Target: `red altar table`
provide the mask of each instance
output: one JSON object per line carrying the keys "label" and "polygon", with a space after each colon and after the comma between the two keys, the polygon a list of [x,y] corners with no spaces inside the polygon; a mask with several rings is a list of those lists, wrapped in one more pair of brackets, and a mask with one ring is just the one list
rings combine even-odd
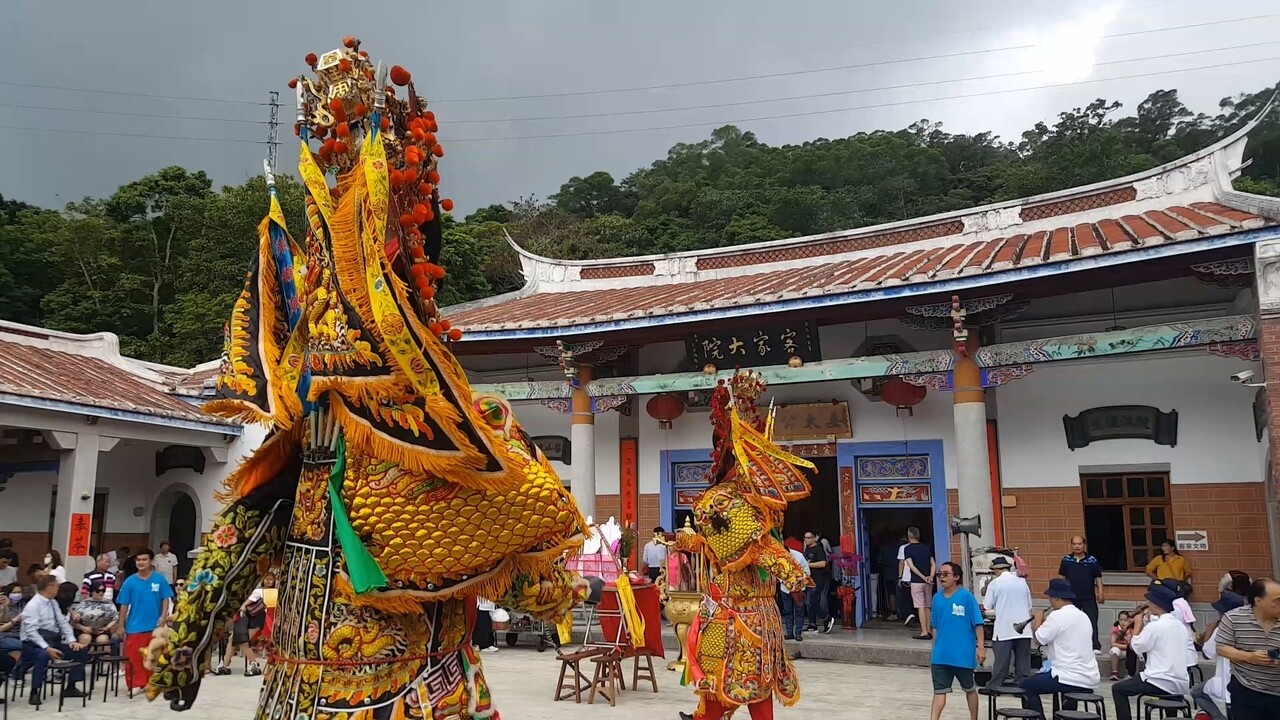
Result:
{"label": "red altar table", "polygon": [[[661,607],[657,587],[648,581],[643,584],[636,582],[632,586],[637,611],[644,621],[645,629],[644,648],[649,654],[661,658],[665,658],[662,633]],[[598,618],[603,636],[600,642],[594,642],[590,644],[629,646],[629,642],[621,626],[622,619],[616,584],[608,583],[603,590],[596,614]]]}

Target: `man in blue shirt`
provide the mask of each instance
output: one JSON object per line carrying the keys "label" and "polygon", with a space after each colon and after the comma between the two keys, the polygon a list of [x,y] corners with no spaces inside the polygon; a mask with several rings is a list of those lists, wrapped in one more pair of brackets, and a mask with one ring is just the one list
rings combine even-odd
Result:
{"label": "man in blue shirt", "polygon": [[1092,644],[1095,654],[1099,653],[1101,646],[1098,630],[1099,603],[1105,602],[1101,567],[1096,558],[1087,553],[1087,540],[1082,536],[1074,536],[1071,541],[1072,553],[1063,557],[1060,563],[1059,576],[1067,580],[1075,597],[1073,604],[1089,617],[1093,631]]}
{"label": "man in blue shirt", "polygon": [[985,636],[982,611],[975,597],[966,589],[960,586],[964,573],[958,564],[947,561],[935,574],[941,591],[932,598],[931,627],[934,642],[931,659],[931,670],[934,692],[931,713],[931,720],[939,720],[954,682],[958,681],[966,697],[971,720],[978,719],[978,700],[974,669],[985,661]]}
{"label": "man in blue shirt", "polygon": [[166,622],[174,595],[171,587],[163,577],[153,571],[151,563],[154,554],[147,549],[138,552],[133,559],[136,564],[137,572],[125,579],[117,596],[120,607],[119,633],[123,635],[126,661],[125,669],[126,681],[129,690],[145,688],[150,676],[143,662],[143,654],[150,642],[153,631]]}

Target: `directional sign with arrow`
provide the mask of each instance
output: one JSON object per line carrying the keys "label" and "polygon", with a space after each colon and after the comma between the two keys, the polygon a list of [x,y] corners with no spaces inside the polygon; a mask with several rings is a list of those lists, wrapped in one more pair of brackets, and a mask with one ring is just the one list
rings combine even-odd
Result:
{"label": "directional sign with arrow", "polygon": [[1176,545],[1179,551],[1207,551],[1209,548],[1207,531],[1203,530],[1183,530],[1175,532]]}

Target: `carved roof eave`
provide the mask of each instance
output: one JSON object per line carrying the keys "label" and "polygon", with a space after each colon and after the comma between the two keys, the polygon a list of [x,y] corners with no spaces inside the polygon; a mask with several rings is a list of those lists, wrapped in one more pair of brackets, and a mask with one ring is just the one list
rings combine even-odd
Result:
{"label": "carved roof eave", "polygon": [[[1275,102],[1274,95],[1265,108],[1237,131],[1206,148],[1150,170],[1080,187],[967,209],[879,225],[789,239],[706,250],[579,261],[548,258],[526,250],[507,234],[507,241],[520,257],[526,284],[520,291],[449,308],[450,313],[489,306],[539,293],[637,285],[658,282],[685,282],[765,271],[766,265],[752,264],[712,271],[698,270],[699,259],[730,257],[763,250],[776,250],[922,228],[961,221],[965,231],[849,254],[819,256],[822,261],[904,250],[932,244],[952,243],[958,239],[978,241],[1070,224],[1072,219],[1090,212],[1059,215],[1045,220],[1008,223],[1004,220],[1022,208],[1040,206],[1132,187],[1140,188],[1160,183],[1160,178],[1209,160],[1211,183],[1169,196],[1188,195],[1190,200],[1211,199],[1274,218],[1280,216],[1279,204],[1231,189],[1231,181],[1243,169],[1243,155],[1248,136]],[[1143,203],[1140,191],[1137,200],[1105,209],[1113,216]]]}

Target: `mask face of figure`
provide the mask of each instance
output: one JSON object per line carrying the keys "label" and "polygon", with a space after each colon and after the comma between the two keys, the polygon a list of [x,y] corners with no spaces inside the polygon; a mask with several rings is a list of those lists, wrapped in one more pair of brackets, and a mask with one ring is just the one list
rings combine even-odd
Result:
{"label": "mask face of figure", "polygon": [[765,519],[759,510],[744,500],[740,491],[736,491],[730,486],[723,485],[711,488],[699,500],[694,511],[699,528],[713,553],[721,564],[732,565],[744,556],[763,533],[765,528]]}

